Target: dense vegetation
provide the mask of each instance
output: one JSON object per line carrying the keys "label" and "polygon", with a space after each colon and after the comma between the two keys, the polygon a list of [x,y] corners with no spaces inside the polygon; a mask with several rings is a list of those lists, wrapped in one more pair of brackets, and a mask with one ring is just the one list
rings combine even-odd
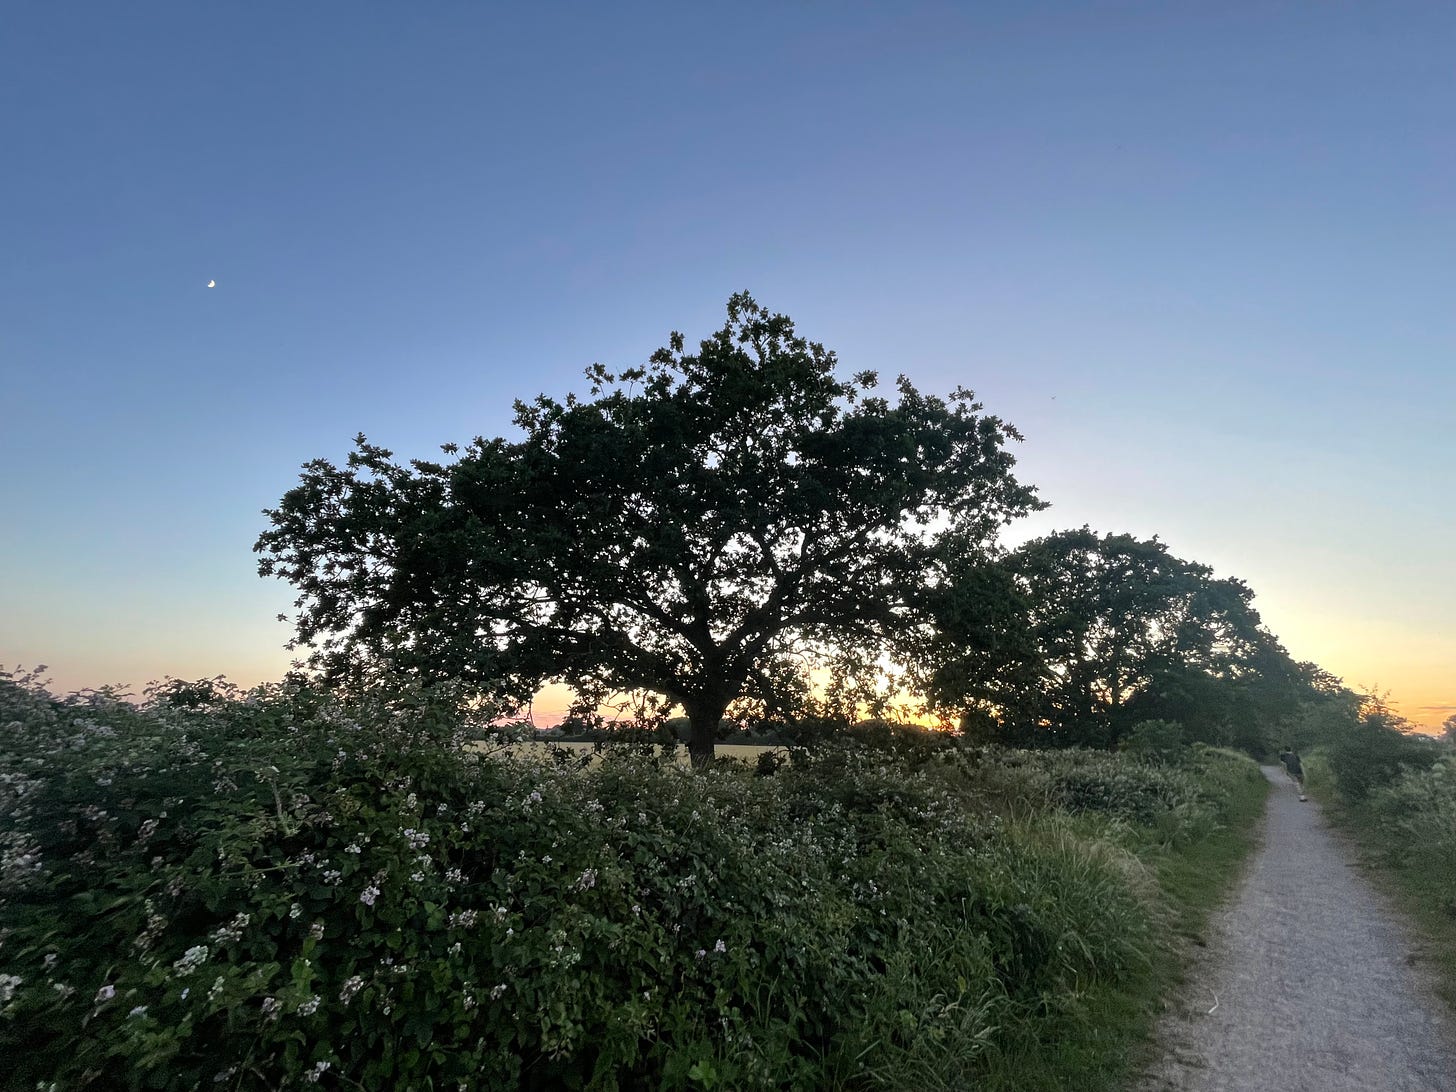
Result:
{"label": "dense vegetation", "polygon": [[257,542],[263,574],[283,577],[298,589],[296,628],[316,670],[339,683],[407,675],[425,682],[443,679],[493,698],[522,702],[550,678],[572,685],[590,710],[608,691],[644,691],[682,709],[694,724],[694,754],[711,756],[717,725],[734,704],[764,718],[793,710],[810,691],[807,649],[816,665],[872,665],[906,628],[914,591],[951,558],[982,554],[1000,526],[1040,504],[1013,476],[1007,444],[1018,435],[959,389],[947,399],[923,395],[902,375],[887,399],[873,371],[838,378],[834,353],[797,335],[792,322],[739,293],[729,300],[727,323],[691,353],[678,333],[644,365],[614,375],[598,364],[588,371],[591,398],[541,396],[516,405],[517,438],[477,439],[464,450],[444,444],[447,461],[401,461],[361,436],[344,467],[316,459],[268,517],[273,525]]}
{"label": "dense vegetation", "polygon": [[1175,746],[1156,724],[1138,736],[1145,753],[1001,751],[900,732],[884,746],[845,743],[758,767],[727,763],[696,772],[619,748],[593,766],[473,755],[457,713],[419,701],[345,703],[309,687],[234,693],[213,684],[165,685],[141,709],[102,694],[56,701],[30,680],[0,678],[4,867],[0,922],[0,1044],[10,1087],[269,1088],[300,1082],[340,1088],[784,1088],[959,1087],[975,1079],[1015,1088],[1050,1036],[1092,1051],[1103,1028],[1085,1007],[1097,991],[1128,990],[1166,960],[1170,924],[1157,882],[1159,864],[1214,832],[1253,768],[1245,759]]}

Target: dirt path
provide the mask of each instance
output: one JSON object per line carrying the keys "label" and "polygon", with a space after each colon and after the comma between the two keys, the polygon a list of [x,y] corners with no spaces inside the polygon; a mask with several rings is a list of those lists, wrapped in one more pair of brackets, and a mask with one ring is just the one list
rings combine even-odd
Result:
{"label": "dirt path", "polygon": [[1273,783],[1262,846],[1257,851],[1235,901],[1214,921],[1207,960],[1181,989],[1181,1009],[1163,1021],[1167,1055],[1140,1088],[1147,1092],[1456,1092],[1456,1027],[1411,961],[1412,942],[1403,923],[1353,866],[1341,843],[1323,825],[1315,802],[1301,803],[1281,769],[1264,767]]}

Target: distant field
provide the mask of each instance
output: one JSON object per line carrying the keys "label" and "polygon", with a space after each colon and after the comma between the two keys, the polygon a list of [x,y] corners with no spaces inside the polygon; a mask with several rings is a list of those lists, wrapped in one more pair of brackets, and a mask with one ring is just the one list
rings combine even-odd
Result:
{"label": "distant field", "polygon": [[[498,744],[482,741],[471,745],[473,749],[486,753],[504,752],[520,757],[532,757],[547,758],[552,749],[564,749],[587,753],[592,752],[597,745],[586,742],[561,742],[547,741]],[[786,750],[781,746],[726,744],[717,744],[716,756],[754,762],[761,753]],[[680,764],[687,765],[689,761],[687,749],[679,747],[675,758]],[[661,754],[661,746],[653,746],[654,753]],[[604,747],[614,746],[608,742]]]}

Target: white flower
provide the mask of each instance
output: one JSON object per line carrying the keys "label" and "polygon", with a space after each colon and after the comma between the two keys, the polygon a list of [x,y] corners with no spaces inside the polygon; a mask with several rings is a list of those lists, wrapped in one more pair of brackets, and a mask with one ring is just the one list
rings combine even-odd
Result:
{"label": "white flower", "polygon": [[714,946],[714,952],[719,953],[724,953],[728,950],[725,943],[722,939],[718,939]]}
{"label": "white flower", "polygon": [[132,1008],[128,1014],[128,1018],[137,1018],[144,1017],[147,1011],[147,1006],[142,1005]]}
{"label": "white flower", "polygon": [[354,996],[363,988],[364,982],[362,976],[354,975],[344,983],[339,996],[340,1001],[346,1006],[351,1003]]}
{"label": "white flower", "polygon": [[323,921],[315,921],[310,928],[310,937],[315,941],[323,939],[325,931],[325,927]]}
{"label": "white flower", "polygon": [[323,1074],[332,1067],[330,1061],[320,1061],[315,1064],[313,1068],[304,1074],[304,1078],[307,1083],[318,1083]]}
{"label": "white flower", "polygon": [[498,1000],[503,996],[507,989],[506,984],[498,984],[491,989],[490,996],[492,1000]]}
{"label": "white flower", "polygon": [[410,880],[415,883],[423,882],[425,877],[423,872],[417,871],[410,875]]}
{"label": "white flower", "polygon": [[572,886],[574,890],[581,891],[585,891],[595,886],[597,878],[597,873],[595,869],[587,868],[577,877]]}
{"label": "white flower", "polygon": [[321,997],[318,995],[312,995],[311,997],[300,1004],[297,1009],[297,1013],[304,1016],[311,1015],[318,1009],[321,1003]]}
{"label": "white flower", "polygon": [[367,887],[361,893],[359,898],[361,902],[368,906],[372,906],[378,897],[382,892],[378,886],[372,884]]}
{"label": "white flower", "polygon": [[7,1003],[13,998],[16,988],[23,984],[23,977],[7,974],[0,974],[0,1005]]}
{"label": "white flower", "polygon": [[295,902],[291,904],[288,915],[290,919],[296,919],[300,917],[303,909],[300,903]]}
{"label": "white flower", "polygon": [[115,995],[116,991],[114,986],[108,984],[101,987],[98,991],[94,999],[94,1003],[104,1003],[112,999]]}
{"label": "white flower", "polygon": [[178,975],[186,976],[209,959],[209,949],[205,946],[199,945],[188,949],[181,958],[173,963],[173,969]]}

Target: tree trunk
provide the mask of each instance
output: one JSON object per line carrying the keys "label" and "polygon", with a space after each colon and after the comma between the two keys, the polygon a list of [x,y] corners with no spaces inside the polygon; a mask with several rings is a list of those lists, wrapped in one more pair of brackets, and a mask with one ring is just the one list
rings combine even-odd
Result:
{"label": "tree trunk", "polygon": [[684,709],[690,721],[689,754],[693,766],[698,769],[714,761],[716,733],[727,706],[727,702],[704,702],[690,704],[684,703]]}

